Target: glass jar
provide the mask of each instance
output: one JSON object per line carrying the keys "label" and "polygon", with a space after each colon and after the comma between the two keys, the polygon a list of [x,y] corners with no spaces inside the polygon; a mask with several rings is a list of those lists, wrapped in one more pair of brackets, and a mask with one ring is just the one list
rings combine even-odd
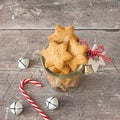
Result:
{"label": "glass jar", "polygon": [[50,83],[51,87],[57,90],[67,91],[73,88],[79,87],[80,83],[80,77],[82,76],[84,68],[84,65],[80,65],[78,69],[76,71],[72,72],[71,73],[66,75],[60,74],[58,74],[54,73],[47,68],[45,66],[45,61],[44,57],[41,56],[41,61],[45,70],[45,74],[49,83]]}

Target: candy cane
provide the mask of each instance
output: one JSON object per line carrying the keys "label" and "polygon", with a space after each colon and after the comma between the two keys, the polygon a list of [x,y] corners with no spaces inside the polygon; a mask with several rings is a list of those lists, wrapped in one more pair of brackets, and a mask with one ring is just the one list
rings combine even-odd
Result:
{"label": "candy cane", "polygon": [[27,94],[24,89],[24,85],[29,82],[38,86],[38,87],[42,87],[41,83],[37,82],[38,81],[27,79],[23,79],[25,80],[22,80],[20,85],[19,88],[22,94],[26,99],[38,112],[42,117],[44,120],[50,120],[48,117],[41,109],[32,99],[33,98],[30,98]]}

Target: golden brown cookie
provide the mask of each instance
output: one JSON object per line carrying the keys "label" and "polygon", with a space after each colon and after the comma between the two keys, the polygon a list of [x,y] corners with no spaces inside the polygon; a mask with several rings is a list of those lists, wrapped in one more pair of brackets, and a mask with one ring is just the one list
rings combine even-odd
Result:
{"label": "golden brown cookie", "polygon": [[64,66],[61,70],[57,68],[53,65],[53,66],[48,67],[48,69],[52,71],[53,73],[62,74],[69,74],[71,71],[70,67],[68,65],[64,65]]}
{"label": "golden brown cookie", "polygon": [[72,59],[72,55],[68,52],[67,53],[67,48],[68,44],[66,43],[57,44],[56,42],[52,41],[50,41],[49,44],[48,48],[45,49],[41,51],[41,55],[45,58],[45,67],[49,67],[54,65],[56,68],[61,70],[62,69],[63,69],[65,61],[67,61],[71,59]]}
{"label": "golden brown cookie", "polygon": [[80,64],[87,64],[88,62],[87,58],[86,57],[86,53],[88,50],[87,46],[85,45],[80,45],[78,41],[77,43],[74,39],[71,39],[69,43],[69,46],[68,51],[74,56],[73,59],[72,59],[68,61],[67,60],[67,65],[68,63],[72,71],[75,71],[78,67]]}
{"label": "golden brown cookie", "polygon": [[63,90],[61,91],[65,91],[64,92],[69,90],[70,88],[70,87],[63,85],[62,85],[59,87]]}
{"label": "golden brown cookie", "polygon": [[79,39],[74,33],[74,27],[72,26],[65,27],[58,25],[56,25],[55,29],[55,33],[49,36],[48,39],[50,41],[54,41],[58,43],[64,42],[68,42],[72,39],[76,39],[74,40],[79,41]]}
{"label": "golden brown cookie", "polygon": [[71,78],[65,78],[67,79],[62,79],[60,82],[61,85],[70,86],[73,81],[73,79]]}
{"label": "golden brown cookie", "polygon": [[58,69],[53,65],[53,66],[48,67],[48,69],[54,73],[60,74],[62,72]]}
{"label": "golden brown cookie", "polygon": [[71,70],[69,66],[70,65],[64,65],[64,66],[61,70],[61,74],[68,74],[72,71]]}

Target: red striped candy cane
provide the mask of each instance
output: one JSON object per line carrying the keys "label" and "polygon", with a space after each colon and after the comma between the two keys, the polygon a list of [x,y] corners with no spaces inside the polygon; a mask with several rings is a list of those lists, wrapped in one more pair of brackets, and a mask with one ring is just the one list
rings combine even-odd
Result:
{"label": "red striped candy cane", "polygon": [[33,98],[30,98],[27,94],[24,89],[24,85],[29,82],[38,86],[38,87],[42,87],[41,83],[37,82],[38,81],[27,79],[23,79],[25,80],[22,80],[20,85],[19,88],[22,94],[26,99],[38,112],[42,117],[44,120],[50,120],[47,115],[43,112],[39,106],[37,105],[36,104],[32,99]]}

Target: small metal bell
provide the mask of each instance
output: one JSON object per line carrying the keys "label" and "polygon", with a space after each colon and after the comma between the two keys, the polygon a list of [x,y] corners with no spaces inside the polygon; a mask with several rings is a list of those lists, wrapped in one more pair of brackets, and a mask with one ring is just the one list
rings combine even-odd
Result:
{"label": "small metal bell", "polygon": [[86,65],[85,64],[84,73],[86,75],[88,75],[93,73],[94,71],[92,65],[88,65],[90,64]]}

